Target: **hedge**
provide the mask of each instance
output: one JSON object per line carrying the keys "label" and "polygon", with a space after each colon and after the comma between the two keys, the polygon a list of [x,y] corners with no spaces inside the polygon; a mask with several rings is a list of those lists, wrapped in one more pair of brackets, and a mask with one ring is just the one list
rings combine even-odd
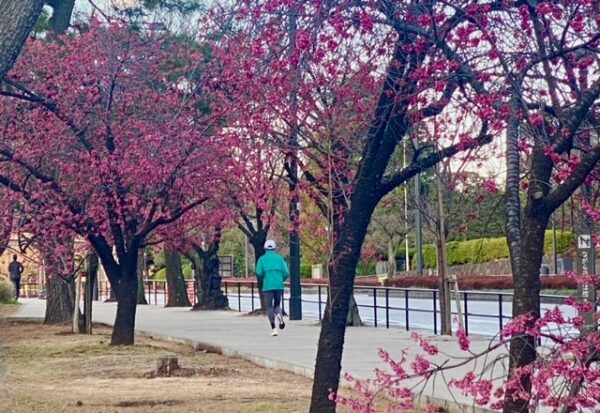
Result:
{"label": "hedge", "polygon": [[[458,276],[458,285],[460,290],[508,290],[513,289],[513,281],[511,276],[483,276],[485,275],[475,276],[471,275],[469,276]],[[390,279],[386,280],[385,285],[392,287],[437,289],[439,285],[439,278],[436,276],[421,276],[417,277],[403,277]],[[578,284],[572,279],[565,276],[550,276],[546,277],[541,277],[541,289],[548,289],[557,290],[566,289],[576,289]]]}
{"label": "hedge", "polygon": [[362,276],[371,275],[375,274],[376,270],[376,264],[373,260],[368,262],[360,262],[357,267],[356,271],[356,275]]}
{"label": "hedge", "polygon": [[[479,276],[458,276],[459,289],[462,291],[469,290],[513,290],[512,276],[489,276],[481,275]],[[418,277],[404,277],[389,279],[384,282],[385,286],[392,287],[437,289],[439,286],[439,278],[435,276],[422,276]],[[577,288],[576,282],[565,276],[550,276],[546,277],[541,277],[541,288],[548,290],[572,290]],[[376,277],[367,277],[354,280],[356,286],[375,287],[382,286]],[[327,285],[330,280],[323,278],[321,279],[306,279],[302,280],[302,284],[307,285]],[[240,279],[231,279],[233,280],[248,284],[256,281],[255,277]]]}
{"label": "hedge", "polygon": [[[160,270],[156,271],[154,275],[151,278],[151,280],[156,281],[165,281],[166,279],[166,268],[161,268]],[[184,277],[184,279],[188,280],[192,279],[192,271],[191,264],[185,264],[183,265],[182,266],[182,270]]]}
{"label": "hedge", "polygon": [[301,278],[311,278],[312,276],[312,265],[310,264],[301,264],[300,267],[300,274]]}
{"label": "hedge", "polygon": [[[510,257],[506,238],[501,237],[499,238],[484,238],[465,241],[451,241],[446,244],[448,263],[449,266],[460,265],[470,263],[482,263]],[[437,268],[437,250],[435,245],[431,244],[427,244],[423,246],[423,258],[425,268]],[[557,243],[557,252],[561,253],[565,251],[572,245],[574,237],[572,232],[562,231],[556,231]],[[547,230],[545,236],[544,248],[545,254],[552,254],[553,250],[553,231]],[[412,256],[412,267],[416,268],[416,255]]]}
{"label": "hedge", "polygon": [[13,296],[13,287],[11,283],[6,279],[2,277],[0,277],[0,303],[4,303],[9,302],[12,300]]}

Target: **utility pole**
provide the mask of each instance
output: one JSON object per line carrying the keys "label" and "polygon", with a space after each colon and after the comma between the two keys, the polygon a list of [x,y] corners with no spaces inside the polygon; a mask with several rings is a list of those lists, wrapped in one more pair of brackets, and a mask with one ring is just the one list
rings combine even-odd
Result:
{"label": "utility pole", "polygon": [[445,217],[443,199],[442,168],[439,168],[437,176],[438,202],[438,262],[437,262],[439,281],[440,302],[441,320],[441,335],[452,335],[451,312],[451,302],[450,289],[451,281],[447,269],[447,259],[445,237]]}
{"label": "utility pole", "polygon": [[418,277],[423,275],[423,268],[422,245],[422,232],[421,215],[420,192],[420,176],[418,173],[415,177],[415,221],[416,239],[415,243],[416,249],[416,269]]}
{"label": "utility pole", "polygon": [[[408,228],[409,228],[408,221],[408,188],[406,182],[403,186],[404,196],[404,212],[405,244],[405,271],[410,271],[410,256],[409,251]],[[403,169],[407,168],[406,167],[406,140],[403,141]]]}
{"label": "utility pole", "polygon": [[[299,200],[297,192],[298,176],[297,151],[298,141],[298,126],[297,121],[298,104],[299,72],[298,63],[292,63],[291,69],[292,83],[292,88],[290,96],[290,106],[292,117],[290,129],[289,142],[291,150],[291,155],[289,158],[289,169],[290,189],[291,197],[289,207],[289,216],[292,228],[289,235],[290,245],[290,293],[289,316],[290,320],[302,320],[302,311],[300,277],[300,251],[299,226]],[[297,20],[297,11],[295,7],[292,7],[289,17],[289,25],[288,29],[289,43],[289,51],[290,55],[295,52],[296,46]]]}
{"label": "utility pole", "polygon": [[553,242],[553,263],[554,275],[558,274],[558,268],[557,247],[557,241],[556,224],[556,220],[554,212],[552,215],[552,220]]}

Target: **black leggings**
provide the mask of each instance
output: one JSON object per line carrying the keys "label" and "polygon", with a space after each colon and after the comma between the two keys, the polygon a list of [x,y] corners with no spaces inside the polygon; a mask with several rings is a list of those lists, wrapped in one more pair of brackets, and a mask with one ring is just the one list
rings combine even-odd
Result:
{"label": "black leggings", "polygon": [[17,299],[19,298],[20,286],[20,282],[21,282],[20,278],[18,279],[13,279],[12,281],[15,287],[16,300]]}
{"label": "black leggings", "polygon": [[283,290],[270,290],[268,291],[264,291],[265,300],[267,305],[268,319],[270,323],[272,328],[275,328],[275,314],[281,314],[281,302],[283,295]]}

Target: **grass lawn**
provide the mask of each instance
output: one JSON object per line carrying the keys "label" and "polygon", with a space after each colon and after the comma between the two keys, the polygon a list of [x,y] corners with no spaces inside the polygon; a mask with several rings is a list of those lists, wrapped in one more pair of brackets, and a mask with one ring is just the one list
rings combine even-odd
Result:
{"label": "grass lawn", "polygon": [[[177,413],[200,412],[222,413],[249,412],[304,412],[308,410],[312,381],[286,372],[265,369],[243,360],[210,353],[196,351],[187,346],[159,341],[143,337],[136,337],[137,344],[132,347],[109,347],[110,329],[98,326],[92,336],[70,334],[69,326],[45,326],[40,324],[10,323],[6,320],[0,320],[0,412],[26,413],[35,412],[77,412],[81,413],[124,412],[170,412]],[[145,374],[155,369],[159,357],[178,356],[181,367],[194,369],[195,373],[189,377],[146,378]],[[0,305],[0,315],[5,317],[17,309],[16,305]]]}

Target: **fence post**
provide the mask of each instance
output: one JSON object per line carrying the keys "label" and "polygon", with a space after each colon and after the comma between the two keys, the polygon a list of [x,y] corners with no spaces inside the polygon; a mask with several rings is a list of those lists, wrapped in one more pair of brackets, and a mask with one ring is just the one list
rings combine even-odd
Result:
{"label": "fence post", "polygon": [[241,312],[241,283],[239,282],[237,283],[238,301],[238,311]]}
{"label": "fence post", "polygon": [[408,289],[406,289],[404,290],[405,294],[405,315],[406,331],[409,331],[409,300]]}
{"label": "fence post", "polygon": [[464,306],[465,326],[465,333],[468,337],[469,332],[468,323],[468,296],[467,292],[464,292]]}
{"label": "fence post", "polygon": [[386,288],[385,291],[385,299],[386,305],[385,303],[386,309],[386,328],[389,328],[389,288]]}
{"label": "fence post", "polygon": [[499,331],[501,331],[503,327],[503,295],[501,294],[498,295],[499,301]]}
{"label": "fence post", "polygon": [[165,307],[168,301],[168,284],[165,280],[164,289],[164,305]]}
{"label": "fence post", "polygon": [[437,334],[437,291],[434,290],[433,293],[433,316],[434,330],[434,334]]}
{"label": "fence post", "polygon": [[254,284],[252,281],[251,286],[251,308],[253,312],[255,308],[254,305]]}
{"label": "fence post", "polygon": [[321,294],[321,285],[318,285],[318,307],[319,321],[322,320],[322,316],[321,299],[322,299]]}
{"label": "fence post", "polygon": [[373,302],[374,320],[374,326],[376,327],[378,326],[377,311],[377,288],[373,288]]}

